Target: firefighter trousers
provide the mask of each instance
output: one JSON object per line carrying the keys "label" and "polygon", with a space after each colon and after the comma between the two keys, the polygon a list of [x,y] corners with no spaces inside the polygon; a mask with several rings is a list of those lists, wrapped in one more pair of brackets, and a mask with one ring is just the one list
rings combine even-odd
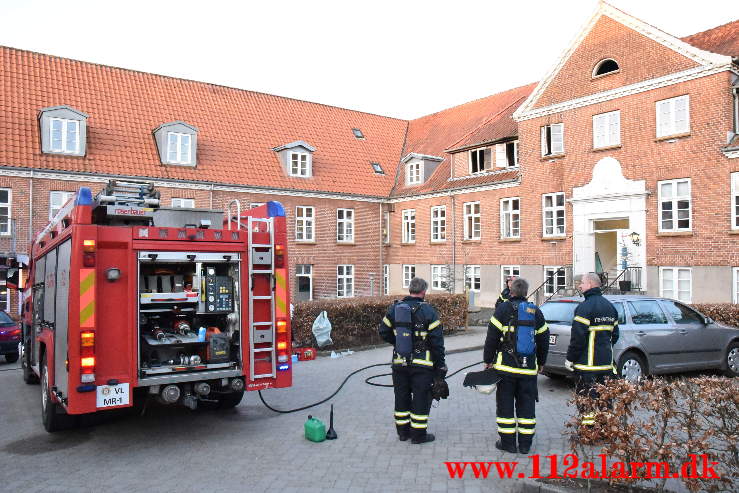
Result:
{"label": "firefighter trousers", "polygon": [[578,411],[580,415],[580,424],[584,426],[594,426],[597,412],[596,406],[594,401],[599,398],[599,394],[597,390],[597,385],[605,383],[607,379],[614,375],[610,372],[587,372],[576,372],[576,392],[579,396],[588,397],[590,402],[578,402]]}
{"label": "firefighter trousers", "polygon": [[426,436],[429,414],[432,402],[431,391],[434,374],[432,369],[421,368],[410,366],[393,367],[392,372],[395,400],[394,415],[396,427],[399,436],[420,439]]}
{"label": "firefighter trousers", "polygon": [[519,446],[530,446],[535,432],[535,407],[537,395],[537,376],[524,376],[520,377],[508,376],[500,372],[503,376],[502,380],[498,383],[496,396],[497,406],[497,429],[504,447],[515,446],[517,437]]}

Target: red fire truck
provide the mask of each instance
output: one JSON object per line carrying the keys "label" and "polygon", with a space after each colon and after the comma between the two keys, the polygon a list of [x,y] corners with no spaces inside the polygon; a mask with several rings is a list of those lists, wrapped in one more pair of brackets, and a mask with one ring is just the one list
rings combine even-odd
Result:
{"label": "red fire truck", "polygon": [[182,404],[194,410],[199,404],[224,408],[237,406],[245,391],[292,385],[286,221],[282,204],[274,201],[244,212],[230,204],[225,219],[222,211],[160,207],[159,192],[149,183],[112,181],[94,199],[89,188],[81,188],[33,241],[29,277],[23,300],[23,378],[28,383],[41,382],[42,422],[49,432],[75,425],[79,415],[132,406],[151,396],[166,404]]}

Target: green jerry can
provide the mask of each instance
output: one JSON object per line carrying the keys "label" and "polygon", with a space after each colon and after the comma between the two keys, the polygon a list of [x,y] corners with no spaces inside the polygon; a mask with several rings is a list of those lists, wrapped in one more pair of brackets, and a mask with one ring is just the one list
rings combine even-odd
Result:
{"label": "green jerry can", "polygon": [[307,420],[304,425],[304,430],[306,439],[315,442],[323,442],[326,438],[326,431],[325,424],[319,420],[309,415]]}

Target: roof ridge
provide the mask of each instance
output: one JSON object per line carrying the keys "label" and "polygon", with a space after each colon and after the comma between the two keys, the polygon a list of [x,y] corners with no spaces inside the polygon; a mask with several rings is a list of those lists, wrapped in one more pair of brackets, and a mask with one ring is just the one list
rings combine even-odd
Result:
{"label": "roof ridge", "polygon": [[0,49],[2,48],[52,58],[117,70],[168,79],[223,88],[230,90],[250,93],[278,98],[331,108],[384,118],[403,122],[407,122],[411,120],[382,115],[375,113],[338,106],[285,96],[247,89],[224,85],[211,82],[202,81],[152,72],[148,72],[141,70],[102,64],[103,63],[93,62],[67,57],[34,51],[0,44]]}
{"label": "roof ridge", "polygon": [[727,22],[723,24],[701,31],[685,36],[678,38],[685,42],[688,42],[687,39],[693,37],[712,31],[722,28],[731,24],[739,22],[739,19],[735,19],[735,20]]}
{"label": "roof ridge", "polygon": [[500,115],[514,105],[523,99],[529,96],[528,95],[520,97],[480,124],[465,134],[445,149],[445,152],[449,152],[447,151],[454,148],[452,147],[457,144],[466,138],[474,133]]}
{"label": "roof ridge", "polygon": [[408,121],[415,121],[435,115],[457,108],[496,96],[532,85],[538,84],[538,80],[537,82],[532,82],[511,88],[503,90],[502,91],[478,98],[443,109],[411,120]]}

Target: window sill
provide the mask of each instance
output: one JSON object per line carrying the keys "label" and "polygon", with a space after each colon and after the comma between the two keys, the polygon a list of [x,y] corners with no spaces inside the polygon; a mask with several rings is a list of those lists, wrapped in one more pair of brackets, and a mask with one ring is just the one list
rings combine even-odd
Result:
{"label": "window sill", "polygon": [[675,139],[684,138],[688,137],[692,134],[689,132],[685,133],[676,134],[665,136],[655,138],[655,142],[667,141]]}
{"label": "window sill", "polygon": [[567,156],[563,153],[560,154],[556,154],[544,156],[540,157],[540,161],[552,161],[557,159],[561,159]]}
{"label": "window sill", "polygon": [[541,241],[560,241],[565,240],[567,239],[566,235],[555,235],[551,236],[544,236],[540,237]]}
{"label": "window sill", "polygon": [[690,236],[694,236],[694,233],[691,231],[666,231],[664,232],[659,232],[655,235],[658,237],[671,237]]}
{"label": "window sill", "polygon": [[733,235],[739,235],[739,229],[733,229],[728,231],[728,234]]}
{"label": "window sill", "polygon": [[597,75],[595,75],[591,76],[591,80],[596,80],[610,75],[619,73],[621,69],[617,69],[612,71]]}
{"label": "window sill", "polygon": [[352,241],[336,241],[336,244],[339,245],[343,245],[354,246],[356,242]]}
{"label": "window sill", "polygon": [[414,246],[417,244],[414,242],[401,242],[400,245],[401,247],[406,246]]}
{"label": "window sill", "polygon": [[297,245],[314,245],[318,243],[314,240],[296,240],[293,242]]}
{"label": "window sill", "polygon": [[500,238],[499,241],[502,242],[520,242],[522,238],[518,237],[512,237],[510,238]]}
{"label": "window sill", "polygon": [[619,145],[614,145],[596,148],[592,148],[592,152],[600,152],[614,150],[620,149],[622,148],[622,144],[617,144]]}
{"label": "window sill", "polygon": [[480,243],[483,241],[480,239],[464,239],[460,242],[463,244],[471,244]]}
{"label": "window sill", "polygon": [[446,244],[446,240],[430,240],[429,244],[434,245]]}

